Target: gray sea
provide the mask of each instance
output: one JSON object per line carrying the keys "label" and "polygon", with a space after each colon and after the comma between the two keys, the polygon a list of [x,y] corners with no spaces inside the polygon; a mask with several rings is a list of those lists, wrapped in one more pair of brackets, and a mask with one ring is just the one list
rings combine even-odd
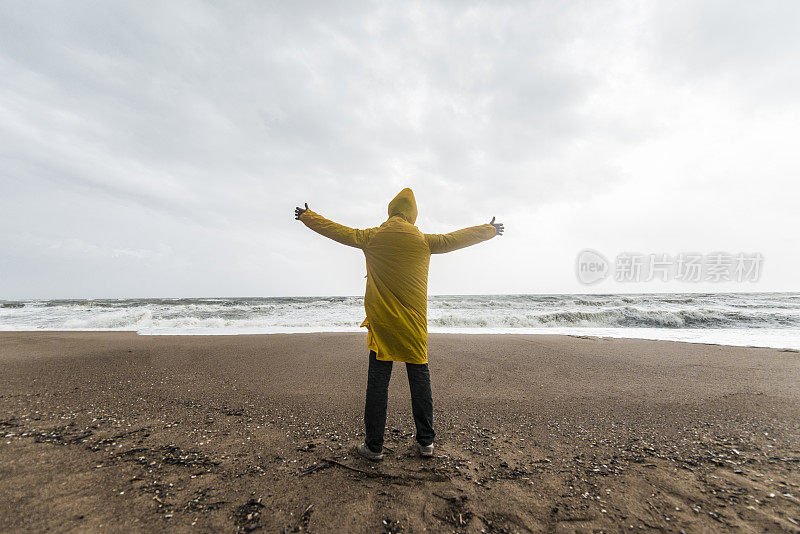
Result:
{"label": "gray sea", "polygon": [[[720,344],[745,345],[800,349],[800,293],[696,294],[671,294],[547,295],[460,295],[430,296],[428,303],[429,332],[476,333],[542,333],[673,340]],[[356,331],[364,316],[363,297],[334,296],[327,297],[179,298],[42,300],[0,301],[0,330],[108,330],[135,331],[141,334],[222,334]]]}

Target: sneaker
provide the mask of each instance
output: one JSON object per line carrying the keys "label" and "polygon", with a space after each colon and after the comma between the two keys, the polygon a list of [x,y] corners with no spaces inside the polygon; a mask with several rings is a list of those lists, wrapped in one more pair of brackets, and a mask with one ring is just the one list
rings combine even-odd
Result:
{"label": "sneaker", "polygon": [[370,450],[365,443],[360,443],[356,449],[359,455],[369,460],[376,461],[383,460],[384,456],[382,452],[376,453]]}
{"label": "sneaker", "polygon": [[420,456],[428,458],[433,457],[434,453],[434,448],[433,444],[432,444],[425,446],[418,444]]}

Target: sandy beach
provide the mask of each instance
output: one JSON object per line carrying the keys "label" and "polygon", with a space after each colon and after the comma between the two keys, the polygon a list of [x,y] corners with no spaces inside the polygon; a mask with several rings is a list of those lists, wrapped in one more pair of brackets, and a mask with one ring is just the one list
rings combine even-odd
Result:
{"label": "sandy beach", "polygon": [[430,335],[429,350],[437,430],[436,457],[427,461],[416,456],[405,366],[395,365],[390,394],[386,460],[374,464],[353,456],[352,448],[361,440],[367,357],[363,334],[342,333],[234,336],[139,336],[133,333],[0,333],[0,531],[61,531],[468,532],[718,531],[735,527],[744,532],[800,532],[800,354],[794,351],[649,341],[525,335]]}

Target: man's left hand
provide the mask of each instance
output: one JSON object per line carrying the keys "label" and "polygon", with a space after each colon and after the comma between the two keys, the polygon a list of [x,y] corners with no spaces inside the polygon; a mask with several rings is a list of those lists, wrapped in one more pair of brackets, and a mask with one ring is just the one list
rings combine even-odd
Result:
{"label": "man's left hand", "polygon": [[493,217],[489,224],[490,224],[495,227],[496,233],[496,235],[502,235],[504,231],[504,225],[501,223],[495,223],[495,217]]}

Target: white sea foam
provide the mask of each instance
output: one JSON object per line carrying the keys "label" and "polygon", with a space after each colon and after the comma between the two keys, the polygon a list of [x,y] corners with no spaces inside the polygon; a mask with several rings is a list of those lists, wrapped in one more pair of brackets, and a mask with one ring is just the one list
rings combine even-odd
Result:
{"label": "white sea foam", "polygon": [[[764,346],[800,349],[800,293],[776,294],[671,294],[649,295],[530,295],[434,296],[429,299],[429,331],[468,333],[540,333],[675,340],[723,344]],[[144,299],[105,300],[0,301],[0,330],[124,330],[147,334],[219,334],[356,331],[364,316],[363,299],[359,297],[276,297],[270,298]]]}

